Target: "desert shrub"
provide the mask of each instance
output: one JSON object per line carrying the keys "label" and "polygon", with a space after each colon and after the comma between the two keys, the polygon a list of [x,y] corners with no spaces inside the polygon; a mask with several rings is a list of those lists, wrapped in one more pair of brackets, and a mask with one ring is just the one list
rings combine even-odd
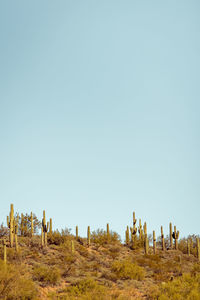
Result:
{"label": "desert shrub", "polygon": [[165,300],[172,300],[177,299],[177,300],[181,299],[194,300],[199,300],[200,298],[200,275],[196,276],[191,276],[191,274],[184,274],[184,275],[166,283],[161,285],[159,292],[158,291],[155,295],[154,293],[154,299]]}
{"label": "desert shrub", "polygon": [[177,276],[175,275],[182,273],[181,264],[177,262],[179,258],[178,255],[176,258],[175,256],[173,260],[162,260],[160,256],[158,255],[145,255],[145,256],[137,258],[137,263],[141,266],[150,268],[153,272],[153,278],[158,281],[165,281],[169,279],[173,275]]}
{"label": "desert shrub", "polygon": [[109,248],[109,253],[108,251],[109,256],[110,256],[114,259],[115,259],[120,255],[121,247],[117,245],[113,245],[113,246]]}
{"label": "desert shrub", "polygon": [[95,300],[101,300],[105,299],[105,288],[97,283],[96,281],[91,278],[87,278],[80,280],[73,284],[69,287],[64,290],[63,299],[69,299],[71,300],[76,299]]}
{"label": "desert shrub", "polygon": [[13,300],[18,299],[27,299],[31,300],[32,299],[36,299],[37,293],[37,291],[34,282],[30,279],[25,276],[23,270],[21,270],[18,266],[9,264],[6,267],[3,262],[3,261],[0,260],[0,298],[3,299]]}
{"label": "desert shrub", "polygon": [[95,243],[99,245],[104,245],[110,243],[119,243],[120,241],[120,236],[115,232],[110,231],[109,235],[107,235],[107,232],[102,229],[97,229],[97,231],[93,231],[91,234],[91,242]]}
{"label": "desert shrub", "polygon": [[142,238],[143,239],[139,239],[139,238],[137,235],[134,239],[133,243],[131,243],[131,249],[134,250],[142,248],[144,248],[144,239]]}
{"label": "desert shrub", "polygon": [[61,277],[60,270],[55,267],[50,267],[43,265],[39,265],[35,267],[33,271],[33,279],[41,282],[45,284],[50,284],[54,285],[58,283],[59,282]]}
{"label": "desert shrub", "polygon": [[144,279],[145,275],[145,271],[144,268],[141,267],[134,263],[129,259],[126,259],[121,261],[119,260],[114,261],[111,267],[111,269],[116,275],[119,279],[131,279],[140,280]]}
{"label": "desert shrub", "polygon": [[71,233],[71,228],[65,228],[61,230],[61,235],[64,236],[72,236]]}
{"label": "desert shrub", "polygon": [[3,236],[8,236],[9,232],[9,229],[3,225],[3,222],[0,226],[0,238],[5,237]]}
{"label": "desert shrub", "polygon": [[178,244],[178,248],[182,253],[187,254],[187,239],[185,238],[181,238],[183,239],[180,239]]}
{"label": "desert shrub", "polygon": [[200,276],[200,263],[196,263],[196,265],[195,263],[191,271],[191,275],[196,276],[198,273]]}
{"label": "desert shrub", "polygon": [[7,248],[7,259],[8,261],[13,263],[14,262],[18,262],[22,260],[22,252],[20,248],[18,251],[19,252],[16,252],[15,248]]}
{"label": "desert shrub", "polygon": [[64,235],[63,235],[57,230],[55,231],[50,234],[48,234],[48,244],[61,245],[63,242],[64,244],[65,239]]}
{"label": "desert shrub", "polygon": [[88,249],[81,245],[77,245],[77,250],[81,256],[86,257],[86,258],[90,256],[89,255]]}

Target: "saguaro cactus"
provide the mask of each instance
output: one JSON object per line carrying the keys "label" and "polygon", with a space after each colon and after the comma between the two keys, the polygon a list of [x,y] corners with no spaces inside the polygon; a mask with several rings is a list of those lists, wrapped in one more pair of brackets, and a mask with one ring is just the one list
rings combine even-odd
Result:
{"label": "saguaro cactus", "polygon": [[106,230],[107,235],[107,239],[111,238],[110,237],[109,223],[107,223]]}
{"label": "saguaro cactus", "polygon": [[10,243],[10,247],[13,247],[14,233],[14,208],[12,203],[10,206],[10,213],[8,217],[7,215],[7,225],[9,229],[9,235]]}
{"label": "saguaro cactus", "polygon": [[71,253],[74,254],[75,250],[74,246],[74,242],[75,241],[71,240]]}
{"label": "saguaro cactus", "polygon": [[199,239],[197,236],[196,241],[197,247],[196,245],[197,249],[197,258],[200,262],[200,246]]}
{"label": "saguaro cactus", "polygon": [[25,235],[24,234],[24,217],[23,213],[21,213],[21,217],[20,228],[21,236]]}
{"label": "saguaro cactus", "polygon": [[147,233],[147,226],[145,221],[143,228],[144,228],[144,236],[145,234],[144,244],[145,254],[148,254],[149,248],[149,243]]}
{"label": "saguaro cactus", "polygon": [[170,248],[173,249],[173,243],[172,230],[172,223],[170,222],[169,226],[169,230],[170,244]]}
{"label": "saguaro cactus", "polygon": [[153,253],[156,254],[156,238],[155,231],[153,231]]}
{"label": "saguaro cactus", "polygon": [[78,240],[78,226],[76,226],[76,240]]}
{"label": "saguaro cactus", "polygon": [[88,226],[87,235],[87,240],[88,248],[91,244],[91,239],[90,241],[91,236],[90,231],[90,226]]}
{"label": "saguaro cactus", "polygon": [[130,241],[129,234],[129,227],[128,225],[125,233],[126,241],[126,245],[129,245]]}
{"label": "saguaro cactus", "polygon": [[136,223],[137,221],[135,217],[135,212],[133,212],[133,223],[132,238],[133,242],[135,242],[137,231]]}
{"label": "saguaro cactus", "polygon": [[163,231],[163,226],[161,226],[161,238],[162,248],[163,252],[165,249],[165,241]]}
{"label": "saguaro cactus", "polygon": [[178,250],[178,245],[179,231],[176,231],[176,226],[174,226],[174,231],[172,235],[172,236],[175,241],[175,249]]}
{"label": "saguaro cactus", "polygon": [[43,226],[41,226],[41,242],[42,248],[44,245],[44,239]]}
{"label": "saguaro cactus", "polygon": [[52,228],[53,228],[52,225],[52,218],[50,218],[50,225],[49,232],[51,235],[53,231]]}
{"label": "saguaro cactus", "polygon": [[33,215],[31,211],[31,236],[32,238],[34,234],[34,230],[33,219]]}
{"label": "saguaro cactus", "polygon": [[131,238],[131,242],[133,245],[134,238],[133,233],[133,229],[134,228],[130,227],[130,232]]}
{"label": "saguaro cactus", "polygon": [[19,215],[17,215],[17,218],[14,218],[13,227],[14,232],[15,246],[16,252],[18,252],[18,229]]}
{"label": "saguaro cactus", "polygon": [[139,219],[139,225],[138,229],[139,233],[139,238],[141,242],[143,239],[143,231],[141,221],[141,219]]}
{"label": "saguaro cactus", "polygon": [[47,234],[49,227],[49,223],[48,221],[46,225],[46,221],[45,210],[43,212],[42,227],[43,231],[42,229],[44,236],[44,241],[43,239],[44,243],[45,247],[47,244]]}

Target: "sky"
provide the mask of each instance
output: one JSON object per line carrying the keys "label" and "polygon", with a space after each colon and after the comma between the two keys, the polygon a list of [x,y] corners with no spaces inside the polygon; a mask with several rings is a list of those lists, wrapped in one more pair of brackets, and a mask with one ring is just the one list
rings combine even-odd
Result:
{"label": "sky", "polygon": [[160,225],[164,226],[164,233],[168,235],[169,221],[177,226],[181,236],[200,233],[200,154],[200,20],[199,16],[200,4],[198,0],[157,1],[141,0],[84,0],[33,0],[9,0],[0,2],[0,203],[0,223],[5,221],[12,202],[16,212],[35,213],[40,220],[45,209],[47,219],[53,217],[53,228],[71,228],[73,234],[78,224],[81,236],[86,236],[88,224],[92,230],[105,229],[108,221],[112,230],[118,232],[123,239],[126,226],[132,224],[132,212],[136,212],[136,218],[147,222],[148,233],[156,230],[156,236],[160,235]]}

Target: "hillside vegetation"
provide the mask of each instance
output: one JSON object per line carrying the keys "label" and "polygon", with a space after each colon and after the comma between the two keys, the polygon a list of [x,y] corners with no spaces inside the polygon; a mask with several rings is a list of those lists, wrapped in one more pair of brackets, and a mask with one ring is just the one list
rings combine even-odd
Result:
{"label": "hillside vegetation", "polygon": [[[23,219],[24,225],[26,220],[26,226],[22,229],[21,219],[12,216],[11,211],[8,222],[8,228],[1,226],[0,233],[1,244],[0,277],[0,299],[68,299],[72,300],[79,299],[98,300],[125,299],[158,299],[162,300],[169,299],[200,299],[200,284],[199,237],[191,236],[187,239],[178,240],[178,249],[175,249],[175,243],[171,248],[170,241],[170,236],[165,238],[162,236],[157,239],[145,236],[145,227],[141,236],[141,229],[136,228],[136,219],[129,233],[127,227],[125,244],[121,240],[117,233],[110,231],[108,225],[106,231],[102,230],[91,232],[88,228],[88,238],[81,238],[78,234],[78,227],[75,235],[71,234],[69,230],[53,231],[47,224],[44,216],[41,224],[34,215]],[[13,217],[15,222],[14,226],[9,227]],[[42,237],[37,231],[42,227]],[[14,236],[10,237],[12,229]],[[45,235],[45,225],[47,230]]]}

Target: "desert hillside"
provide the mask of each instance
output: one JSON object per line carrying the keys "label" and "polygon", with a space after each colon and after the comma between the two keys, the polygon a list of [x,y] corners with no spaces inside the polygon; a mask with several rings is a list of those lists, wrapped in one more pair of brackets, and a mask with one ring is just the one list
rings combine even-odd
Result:
{"label": "desert hillside", "polygon": [[194,235],[184,239],[179,239],[179,234],[174,227],[172,233],[167,236],[162,235],[157,237],[148,233],[147,224],[141,225],[141,220],[137,221],[134,213],[131,221],[133,225],[125,230],[125,241],[121,240],[118,234],[111,231],[107,223],[106,230],[100,229],[94,232],[88,226],[88,235],[85,239],[78,235],[78,225],[73,232],[65,228],[61,232],[53,230],[52,219],[47,223],[45,211],[41,223],[34,214],[15,214],[12,204],[6,227],[2,224],[0,231],[1,244],[0,291],[1,299],[97,299],[122,299],[200,299],[200,272],[199,249],[199,237]]}

